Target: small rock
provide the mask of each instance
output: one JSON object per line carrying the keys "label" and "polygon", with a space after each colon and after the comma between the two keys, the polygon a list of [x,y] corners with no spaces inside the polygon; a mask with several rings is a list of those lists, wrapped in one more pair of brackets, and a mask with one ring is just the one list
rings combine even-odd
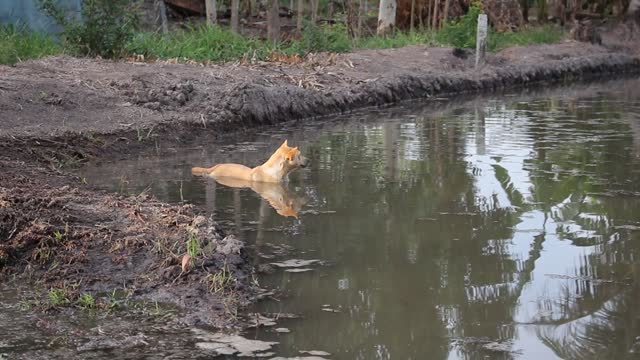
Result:
{"label": "small rock", "polygon": [[315,259],[307,260],[295,259],[292,259],[281,262],[273,263],[270,264],[281,268],[300,268],[308,266],[315,264],[319,264],[320,260]]}
{"label": "small rock", "polygon": [[323,351],[315,350],[308,351],[302,350],[298,353],[305,354],[315,356],[330,356],[331,354],[327,352]]}
{"label": "small rock", "polygon": [[275,332],[282,333],[289,333],[291,332],[290,329],[286,328],[278,328],[274,329]]}

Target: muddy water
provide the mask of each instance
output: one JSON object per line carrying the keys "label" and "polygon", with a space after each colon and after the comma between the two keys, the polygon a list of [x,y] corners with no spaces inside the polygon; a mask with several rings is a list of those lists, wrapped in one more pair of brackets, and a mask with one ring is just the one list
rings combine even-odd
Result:
{"label": "muddy water", "polygon": [[[101,164],[83,170],[88,182],[113,190],[134,193],[146,190],[169,202],[190,202],[204,209],[252,244],[256,266],[293,258],[323,260],[296,273],[279,269],[259,277],[261,285],[279,290],[271,298],[260,303],[251,311],[300,314],[303,319],[281,320],[277,326],[290,332],[276,332],[271,326],[249,333],[249,337],[280,342],[274,349],[281,356],[294,356],[305,350],[328,351],[334,359],[583,358],[631,358],[640,348],[640,173],[640,80],[627,80],[458,102],[442,99],[346,116],[309,125],[296,125],[207,144],[191,144],[181,149],[160,148],[162,154]],[[190,174],[190,166],[230,161],[254,165],[265,159],[286,137],[311,159],[311,167],[293,174],[287,187],[263,190],[264,197],[249,189],[232,188]]]}

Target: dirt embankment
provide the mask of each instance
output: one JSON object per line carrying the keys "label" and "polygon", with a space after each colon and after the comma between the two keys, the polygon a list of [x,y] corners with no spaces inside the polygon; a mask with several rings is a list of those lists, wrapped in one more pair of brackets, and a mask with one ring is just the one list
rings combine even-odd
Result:
{"label": "dirt embankment", "polygon": [[[134,288],[138,296],[173,302],[191,310],[186,318],[219,326],[233,326],[233,312],[252,298],[251,268],[243,258],[242,242],[224,236],[212,220],[202,217],[192,207],[163,204],[148,196],[122,197],[96,191],[60,168],[93,157],[126,156],[143,149],[163,150],[162,145],[177,143],[200,136],[214,136],[233,130],[343,112],[363,107],[383,105],[407,99],[495,89],[541,81],[559,81],[587,76],[640,71],[639,47],[617,45],[613,48],[574,42],[509,49],[489,56],[487,64],[475,70],[472,52],[414,46],[400,49],[362,51],[344,55],[318,55],[296,64],[274,63],[234,64],[204,66],[194,65],[133,63],[59,57],[21,63],[14,67],[0,67],[0,270],[5,276],[13,274],[40,279],[49,287],[62,286],[63,281],[81,284],[79,291],[106,291],[125,285]],[[181,273],[181,260],[192,241],[197,241],[197,255],[188,273]]]}

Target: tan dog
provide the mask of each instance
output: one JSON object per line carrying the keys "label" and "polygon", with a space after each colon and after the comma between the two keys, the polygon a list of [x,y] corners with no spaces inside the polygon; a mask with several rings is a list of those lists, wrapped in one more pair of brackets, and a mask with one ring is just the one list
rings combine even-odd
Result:
{"label": "tan dog", "polygon": [[288,174],[292,171],[300,167],[305,168],[309,161],[300,152],[297,147],[289,147],[286,141],[279,147],[265,163],[259,166],[252,168],[243,165],[230,163],[218,164],[210,168],[206,168],[196,167],[192,168],[192,174],[197,175],[209,175],[217,179],[222,178],[230,178],[254,182],[279,183],[287,179]]}
{"label": "tan dog", "polygon": [[257,193],[273,207],[279,215],[286,217],[292,217],[297,218],[298,213],[306,201],[303,197],[298,196],[284,187],[281,183],[255,182],[231,178],[220,177],[215,181],[223,185],[236,188],[250,188]]}

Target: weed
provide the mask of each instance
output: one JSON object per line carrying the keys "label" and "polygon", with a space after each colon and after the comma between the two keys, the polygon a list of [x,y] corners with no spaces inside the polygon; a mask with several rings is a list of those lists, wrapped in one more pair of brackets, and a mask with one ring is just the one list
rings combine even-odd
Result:
{"label": "weed", "polygon": [[233,276],[228,270],[226,264],[221,270],[216,273],[211,273],[207,275],[204,279],[211,293],[219,293],[230,287],[235,284],[236,279]]}
{"label": "weed", "polygon": [[43,246],[36,249],[32,256],[33,259],[43,264],[49,261],[55,254],[55,253],[51,248],[47,246]]}
{"label": "weed", "polygon": [[187,253],[192,257],[190,258],[194,259],[201,253],[201,249],[200,244],[198,238],[196,234],[192,234],[187,242]]}
{"label": "weed", "polygon": [[18,62],[30,59],[35,59],[50,55],[58,54],[62,52],[60,45],[56,43],[52,37],[25,29],[26,27],[9,25],[10,26],[0,26],[0,64],[12,65]]}
{"label": "weed", "polygon": [[56,230],[55,232],[54,230],[53,237],[55,241],[56,239],[56,242],[62,242],[62,241],[64,237],[62,233],[58,230]]}
{"label": "weed", "polygon": [[18,302],[17,306],[19,310],[24,311],[29,311],[36,307],[40,305],[39,301],[35,299],[23,299]]}
{"label": "weed", "polygon": [[64,288],[59,288],[51,289],[48,294],[48,298],[51,305],[56,306],[65,306],[70,304],[70,301],[68,291],[66,287],[62,287]]}
{"label": "weed", "polygon": [[92,309],[96,307],[96,299],[91,294],[87,293],[85,293],[78,299],[77,304],[80,308],[85,309]]}

